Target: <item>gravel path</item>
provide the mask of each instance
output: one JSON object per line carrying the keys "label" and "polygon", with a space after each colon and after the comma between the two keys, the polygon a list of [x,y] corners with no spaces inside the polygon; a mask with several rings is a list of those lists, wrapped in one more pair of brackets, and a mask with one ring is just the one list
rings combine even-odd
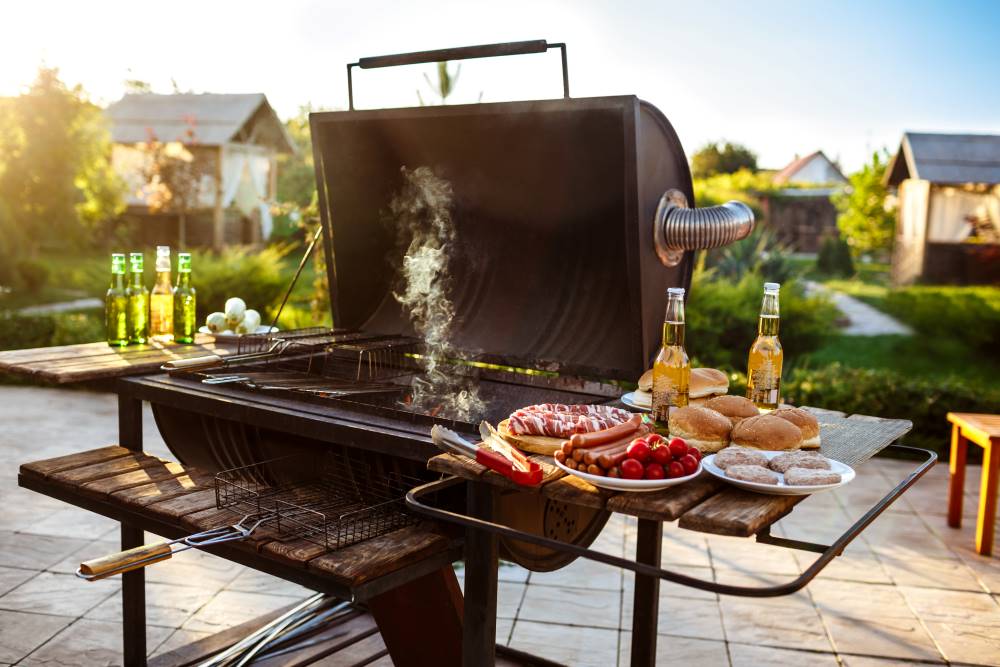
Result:
{"label": "gravel path", "polygon": [[851,323],[840,332],[845,335],[858,336],[895,335],[913,335],[912,329],[898,320],[855,298],[841,292],[831,290],[819,283],[807,280],[806,285],[808,293],[823,293],[830,297],[833,303]]}

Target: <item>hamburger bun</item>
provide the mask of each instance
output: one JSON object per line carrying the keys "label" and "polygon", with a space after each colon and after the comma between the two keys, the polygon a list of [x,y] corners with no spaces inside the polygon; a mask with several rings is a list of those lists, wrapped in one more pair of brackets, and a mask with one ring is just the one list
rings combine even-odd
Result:
{"label": "hamburger bun", "polygon": [[743,419],[732,428],[732,438],[733,444],[760,450],[779,451],[795,450],[800,448],[802,441],[802,434],[799,428],[790,422],[770,414],[765,414]]}
{"label": "hamburger bun", "polygon": [[653,385],[653,369],[649,369],[642,375],[638,381],[638,390],[647,393],[651,393]]}
{"label": "hamburger bun", "polygon": [[796,426],[800,429],[802,437],[802,442],[801,447],[805,449],[818,449],[820,446],[820,427],[817,418],[811,413],[803,409],[789,406],[783,406],[775,410],[772,414],[788,421]]}
{"label": "hamburger bun", "polygon": [[710,398],[705,402],[704,407],[717,411],[729,419],[734,426],[743,419],[756,416],[760,413],[754,403],[747,398],[735,395],[724,395]]}
{"label": "hamburger bun", "polygon": [[731,427],[729,419],[717,412],[703,407],[689,405],[672,411],[669,418],[669,432],[671,437],[679,437],[685,440],[689,446],[695,447],[704,454],[714,453],[728,446]]}
{"label": "hamburger bun", "polygon": [[713,396],[714,395],[724,395],[728,393],[729,385],[729,380],[727,375],[720,370],[709,368],[696,368],[691,370],[689,385],[689,399],[699,399]]}

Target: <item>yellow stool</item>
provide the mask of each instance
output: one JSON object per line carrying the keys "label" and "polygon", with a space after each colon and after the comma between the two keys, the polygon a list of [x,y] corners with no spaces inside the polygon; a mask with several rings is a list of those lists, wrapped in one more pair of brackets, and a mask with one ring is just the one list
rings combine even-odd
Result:
{"label": "yellow stool", "polygon": [[976,551],[982,555],[990,555],[992,551],[997,503],[998,482],[1000,478],[1000,415],[961,413],[948,413],[947,418],[952,424],[948,518],[949,526],[957,528],[961,526],[967,447],[967,442],[973,442],[984,449],[976,535]]}

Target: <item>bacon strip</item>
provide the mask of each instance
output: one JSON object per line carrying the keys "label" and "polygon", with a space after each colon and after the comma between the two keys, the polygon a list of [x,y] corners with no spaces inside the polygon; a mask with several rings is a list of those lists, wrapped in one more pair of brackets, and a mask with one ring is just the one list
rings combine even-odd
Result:
{"label": "bacon strip", "polygon": [[517,410],[509,417],[508,428],[511,433],[518,435],[539,435],[563,438],[568,438],[574,434],[602,431],[627,421],[633,416],[628,411],[607,406],[587,405],[539,404]]}

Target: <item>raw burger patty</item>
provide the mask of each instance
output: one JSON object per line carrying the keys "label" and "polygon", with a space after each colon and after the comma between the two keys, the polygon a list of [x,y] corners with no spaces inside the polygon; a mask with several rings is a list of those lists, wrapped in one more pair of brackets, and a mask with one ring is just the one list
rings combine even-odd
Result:
{"label": "raw burger patty", "polygon": [[738,480],[766,484],[777,485],[781,476],[777,473],[759,465],[730,465],[725,471],[727,476]]}
{"label": "raw burger patty", "polygon": [[765,467],[769,464],[766,456],[759,451],[737,446],[729,446],[716,454],[714,460],[715,465],[724,470],[731,466],[738,465],[749,465]]}
{"label": "raw burger patty", "polygon": [[786,485],[795,486],[807,486],[833,484],[841,482],[841,476],[837,473],[831,471],[797,467],[789,468],[784,474],[784,477]]}
{"label": "raw burger patty", "polygon": [[795,451],[780,454],[771,459],[769,466],[772,470],[783,473],[794,467],[815,469],[822,470],[829,470],[830,466],[829,462],[825,457],[815,452]]}

